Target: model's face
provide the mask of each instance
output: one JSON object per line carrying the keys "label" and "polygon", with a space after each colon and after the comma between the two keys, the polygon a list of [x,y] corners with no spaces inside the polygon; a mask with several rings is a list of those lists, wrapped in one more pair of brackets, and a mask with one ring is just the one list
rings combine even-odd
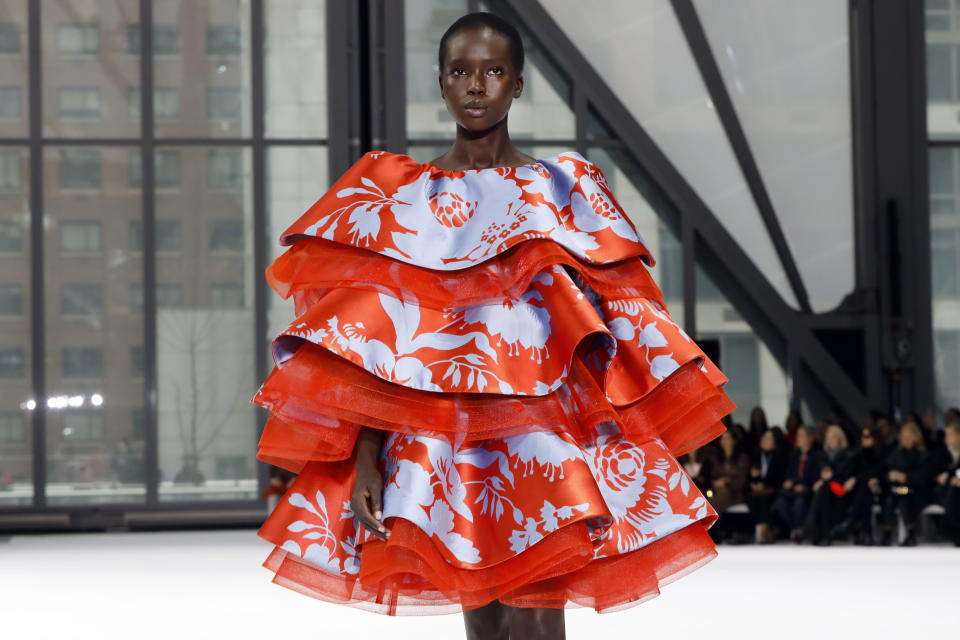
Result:
{"label": "model's face", "polygon": [[442,96],[451,115],[460,126],[472,131],[482,131],[490,128],[505,119],[513,100],[521,95],[523,83],[522,76],[516,75],[510,56],[509,42],[506,37],[488,28],[461,30],[448,39],[443,68],[439,78]]}

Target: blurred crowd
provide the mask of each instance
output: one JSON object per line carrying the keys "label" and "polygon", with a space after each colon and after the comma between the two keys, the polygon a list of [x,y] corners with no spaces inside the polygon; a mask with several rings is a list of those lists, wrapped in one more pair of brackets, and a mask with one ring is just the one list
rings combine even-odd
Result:
{"label": "blurred crowd", "polygon": [[748,427],[726,420],[727,431],[719,438],[679,459],[721,517],[709,531],[717,542],[770,544],[781,538],[800,544],[828,545],[838,540],[861,545],[917,545],[923,518],[928,518],[927,536],[932,540],[948,540],[960,547],[960,408],[946,410],[940,428],[933,414],[907,416],[898,424],[879,412],[870,412],[859,426],[846,423],[835,410],[812,425],[803,425],[799,413],[790,412],[783,427],[769,426],[763,409],[753,408]]}

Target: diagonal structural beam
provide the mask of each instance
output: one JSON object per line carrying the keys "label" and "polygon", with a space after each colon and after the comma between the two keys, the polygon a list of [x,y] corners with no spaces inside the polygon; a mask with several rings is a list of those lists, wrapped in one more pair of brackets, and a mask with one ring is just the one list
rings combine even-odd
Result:
{"label": "diagonal structural beam", "polygon": [[808,295],[791,251],[787,243],[772,203],[729,94],[711,50],[704,30],[691,0],[670,0],[677,18],[725,132],[787,277],[801,310],[807,313],[811,312]]}
{"label": "diagonal structural beam", "polygon": [[791,309],[745,252],[596,71],[538,1],[528,0],[488,0],[495,9],[520,20],[536,35],[545,53],[577,83],[582,85],[596,111],[627,146],[629,151],[693,227],[696,234],[731,273],[737,274],[751,303],[765,315],[769,323],[780,331],[788,344],[829,391],[846,414],[857,420],[865,413],[867,406],[866,398],[803,321],[802,315]]}

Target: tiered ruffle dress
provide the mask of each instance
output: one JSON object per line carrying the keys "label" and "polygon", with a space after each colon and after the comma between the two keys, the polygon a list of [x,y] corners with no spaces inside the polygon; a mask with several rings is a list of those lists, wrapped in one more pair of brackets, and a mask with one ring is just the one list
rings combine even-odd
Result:
{"label": "tiered ruffle dress", "polygon": [[[524,166],[450,172],[397,153],[368,152],[279,238],[288,249],[265,272],[272,287],[283,298],[294,297],[296,319],[271,342],[275,366],[251,401],[270,410],[257,458],[300,474],[258,533],[276,546],[264,563],[279,584],[312,596],[392,615],[460,612],[494,600],[525,607],[587,606],[610,612],[658,595],[660,586],[709,561],[717,552],[706,530],[718,517],[675,458],[723,433],[720,419],[735,407],[721,388],[727,379],[671,318],[645,266],[654,262],[597,166],[571,151]],[[392,536],[384,543],[359,526],[349,506],[354,480],[354,447],[361,425],[386,431],[379,464],[384,480],[383,519]]]}

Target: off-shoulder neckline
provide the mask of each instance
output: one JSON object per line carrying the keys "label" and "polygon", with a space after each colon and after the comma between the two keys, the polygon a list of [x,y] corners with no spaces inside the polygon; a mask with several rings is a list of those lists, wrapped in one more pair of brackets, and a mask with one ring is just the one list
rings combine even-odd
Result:
{"label": "off-shoulder neckline", "polygon": [[472,174],[487,171],[495,171],[503,169],[533,169],[538,166],[541,166],[544,161],[558,161],[561,156],[568,155],[572,155],[585,160],[579,153],[573,150],[566,150],[552,155],[541,158],[537,158],[535,162],[522,165],[480,168],[476,169],[468,169],[456,170],[444,169],[429,162],[418,162],[407,154],[384,152],[399,158],[419,167],[424,171],[429,170],[436,173],[451,174]]}

